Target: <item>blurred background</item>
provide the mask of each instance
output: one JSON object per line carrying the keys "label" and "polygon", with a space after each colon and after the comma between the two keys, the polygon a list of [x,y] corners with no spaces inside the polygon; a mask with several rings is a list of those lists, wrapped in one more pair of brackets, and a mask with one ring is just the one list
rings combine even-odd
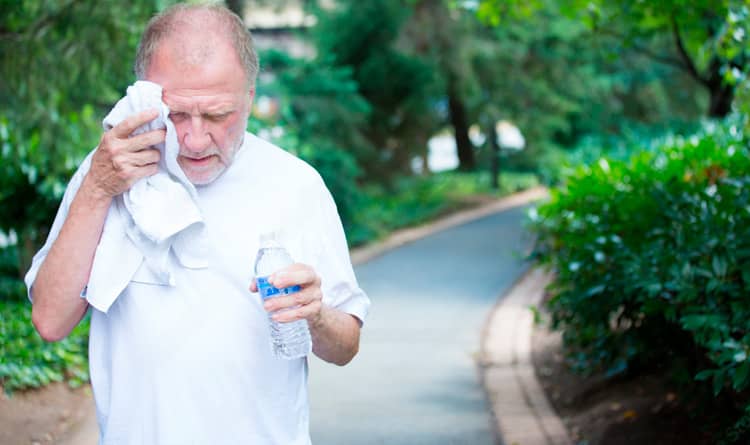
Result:
{"label": "blurred background", "polygon": [[[604,205],[632,184],[632,178],[662,178],[669,160],[689,159],[675,167],[685,182],[705,188],[734,173],[747,175],[748,47],[748,4],[746,0],[324,0],[274,1],[233,0],[225,4],[245,19],[255,38],[261,65],[253,114],[248,123],[250,130],[306,160],[319,170],[334,195],[351,247],[380,239],[393,230],[542,183],[581,199],[536,214],[537,231],[547,243],[536,254],[571,275],[586,264],[556,241],[590,243],[597,239],[566,238],[554,229],[591,223],[575,210],[595,205],[603,215],[612,210]],[[9,392],[64,380],[75,386],[87,381],[85,322],[64,342],[45,345],[32,330],[22,277],[44,239],[68,180],[83,157],[99,143],[102,118],[135,79],[132,70],[138,38],[150,16],[175,2],[167,0],[101,1],[49,0],[0,1],[0,365],[0,384]],[[733,382],[746,357],[731,356],[725,380],[716,383],[713,373],[701,376],[719,390],[727,385],[745,401],[750,363]],[[603,363],[613,369],[634,363],[615,348]],[[744,325],[715,341],[746,338]],[[684,156],[684,146],[703,147],[699,154]],[[605,288],[586,280],[586,291],[605,292]],[[608,234],[623,238],[624,222]],[[734,258],[740,278],[746,259]],[[735,202],[729,211],[750,212]],[[602,257],[590,254],[594,267]],[[705,323],[692,330],[705,334]],[[653,218],[639,227],[655,225]],[[584,184],[571,192],[570,184]]]}

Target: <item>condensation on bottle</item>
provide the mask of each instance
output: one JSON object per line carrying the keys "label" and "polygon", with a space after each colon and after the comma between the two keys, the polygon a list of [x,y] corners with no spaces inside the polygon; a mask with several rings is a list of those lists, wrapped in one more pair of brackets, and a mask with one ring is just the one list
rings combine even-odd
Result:
{"label": "condensation on bottle", "polygon": [[[259,293],[264,301],[268,299],[297,292],[301,290],[300,286],[295,286],[279,289],[271,285],[268,281],[269,275],[292,264],[293,260],[285,248],[277,241],[275,233],[261,234],[259,248],[254,267]],[[284,323],[274,321],[269,312],[268,316],[272,351],[276,357],[287,359],[295,359],[304,357],[310,353],[312,348],[312,343],[308,325],[305,319]]]}

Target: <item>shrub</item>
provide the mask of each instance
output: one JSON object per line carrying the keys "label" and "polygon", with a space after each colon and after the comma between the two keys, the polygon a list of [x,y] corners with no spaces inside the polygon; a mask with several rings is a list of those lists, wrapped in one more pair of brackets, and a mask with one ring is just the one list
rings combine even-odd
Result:
{"label": "shrub", "polygon": [[45,342],[36,332],[31,321],[31,306],[28,302],[6,301],[0,300],[0,355],[3,359],[0,363],[0,383],[7,393],[19,389],[38,387],[54,382],[64,381],[75,387],[88,380],[88,370],[87,351],[89,322],[87,316],[66,339],[53,343]]}
{"label": "shrub", "polygon": [[532,214],[532,226],[539,238],[533,257],[555,269],[557,276],[551,288],[553,325],[562,329],[575,368],[585,371],[604,370],[610,374],[631,373],[656,365],[668,365],[672,376],[683,383],[698,382],[690,393],[695,396],[705,389],[736,404],[739,411],[750,394],[750,255],[750,152],[737,119],[718,125],[709,124],[703,133],[687,139],[675,138],[650,151],[638,152],[628,162],[604,158],[592,165],[579,168],[565,179],[565,184],[552,192],[551,200]]}

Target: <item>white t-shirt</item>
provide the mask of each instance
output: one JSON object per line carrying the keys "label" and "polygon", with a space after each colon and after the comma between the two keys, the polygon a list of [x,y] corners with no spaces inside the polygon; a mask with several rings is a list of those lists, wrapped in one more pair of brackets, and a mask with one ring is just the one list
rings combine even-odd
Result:
{"label": "white t-shirt", "polygon": [[[311,265],[322,279],[323,302],[364,320],[370,303],[354,276],[341,223],[332,198],[317,172],[307,164],[275,146],[248,133],[231,166],[210,185],[198,187],[199,206],[205,220],[211,248],[207,269],[176,268],[175,286],[161,284],[144,264],[106,313],[92,309],[89,350],[91,380],[95,398],[102,445],[272,444],[285,445],[310,444],[306,359],[286,360],[275,358],[271,352],[267,317],[259,296],[248,291],[260,233],[280,229],[280,239],[296,261]],[[29,290],[66,217],[71,202],[90,164],[90,156],[71,180],[46,243],[36,256],[25,280]]]}

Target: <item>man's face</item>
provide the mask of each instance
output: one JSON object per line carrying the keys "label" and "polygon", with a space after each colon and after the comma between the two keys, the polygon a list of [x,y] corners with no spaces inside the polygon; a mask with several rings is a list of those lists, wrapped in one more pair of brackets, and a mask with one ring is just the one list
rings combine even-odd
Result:
{"label": "man's face", "polygon": [[228,42],[221,41],[213,45],[209,53],[200,54],[198,63],[187,62],[201,48],[205,48],[205,42],[199,42],[189,37],[183,40],[173,37],[162,42],[152,57],[145,79],[161,85],[163,89],[163,100],[170,110],[170,117],[175,126],[180,146],[178,162],[189,180],[195,185],[203,185],[212,182],[232,164],[235,155],[242,143],[254,92],[247,89],[245,73],[234,50]]}

